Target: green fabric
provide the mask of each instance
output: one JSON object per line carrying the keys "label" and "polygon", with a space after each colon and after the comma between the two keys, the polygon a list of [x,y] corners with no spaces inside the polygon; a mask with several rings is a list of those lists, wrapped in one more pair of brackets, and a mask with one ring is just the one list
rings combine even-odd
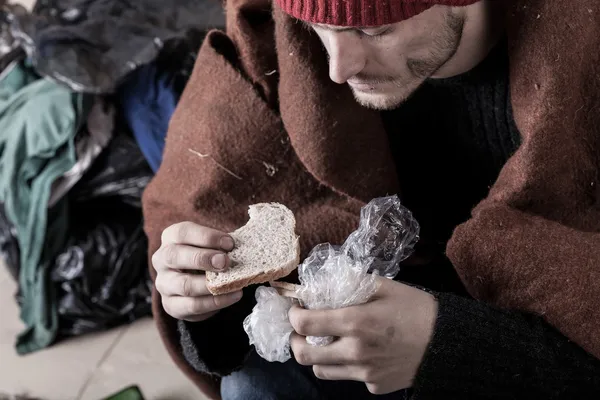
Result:
{"label": "green fabric", "polygon": [[52,182],[70,169],[76,162],[74,138],[89,108],[88,96],[74,93],[65,87],[46,79],[41,79],[26,66],[18,64],[0,80],[0,200],[4,203],[7,216],[16,228],[21,252],[21,261],[19,283],[22,297],[21,318],[26,328],[17,338],[17,351],[21,354],[32,352],[48,346],[55,340],[58,326],[57,307],[48,276],[51,260],[65,240],[66,222],[63,217],[66,205],[62,202],[51,212],[57,215],[50,223],[52,230],[47,232],[48,212],[47,208]]}

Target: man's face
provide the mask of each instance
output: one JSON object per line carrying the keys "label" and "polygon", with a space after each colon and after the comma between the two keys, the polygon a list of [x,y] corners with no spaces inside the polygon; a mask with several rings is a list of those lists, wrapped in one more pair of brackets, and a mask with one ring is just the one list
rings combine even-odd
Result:
{"label": "man's face", "polygon": [[397,107],[413,93],[427,78],[434,77],[455,54],[461,42],[465,19],[464,15],[456,12],[456,8],[436,6],[412,18],[395,24],[376,27],[360,28],[344,28],[314,24],[309,25],[320,38],[327,51],[329,58],[330,79],[339,84],[347,83],[351,88],[357,101],[364,106],[376,109],[389,109]]}

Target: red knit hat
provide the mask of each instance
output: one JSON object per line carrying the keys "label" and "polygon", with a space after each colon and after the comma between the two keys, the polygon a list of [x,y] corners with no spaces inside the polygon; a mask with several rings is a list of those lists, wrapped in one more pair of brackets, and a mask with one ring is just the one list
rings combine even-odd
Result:
{"label": "red knit hat", "polygon": [[275,0],[282,10],[293,17],[307,22],[346,27],[361,27],[378,26],[395,23],[412,17],[436,5],[455,6],[468,6],[480,0]]}

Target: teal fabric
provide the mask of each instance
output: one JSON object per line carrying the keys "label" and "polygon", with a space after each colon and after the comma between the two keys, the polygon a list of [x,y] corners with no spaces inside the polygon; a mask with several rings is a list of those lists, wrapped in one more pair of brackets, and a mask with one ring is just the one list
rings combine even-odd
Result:
{"label": "teal fabric", "polygon": [[22,297],[21,318],[26,328],[17,338],[17,350],[19,354],[29,353],[46,347],[54,341],[58,326],[57,307],[48,276],[51,260],[66,239],[65,203],[58,204],[51,212],[54,217],[48,227],[48,203],[52,182],[70,169],[76,162],[74,138],[86,116],[90,101],[87,95],[73,93],[69,89],[47,79],[40,79],[33,71],[23,64],[18,64],[4,75],[0,83],[0,200],[4,203],[7,216],[16,228],[21,252],[21,264],[19,282]]}

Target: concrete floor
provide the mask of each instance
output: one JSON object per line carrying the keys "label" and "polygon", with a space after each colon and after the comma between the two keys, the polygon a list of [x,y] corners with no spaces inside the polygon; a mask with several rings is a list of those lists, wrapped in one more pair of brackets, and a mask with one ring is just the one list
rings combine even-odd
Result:
{"label": "concrete floor", "polygon": [[104,333],[86,336],[62,342],[48,349],[23,357],[18,356],[14,349],[15,336],[20,331],[22,326],[18,317],[18,309],[13,299],[16,285],[4,266],[0,265],[0,358],[0,399],[3,394],[12,395],[24,394],[44,400],[99,400],[132,384],[139,385],[147,400],[200,400],[204,397],[183,375],[173,364],[167,354],[150,319],[142,321]]}
{"label": "concrete floor", "polygon": [[[18,309],[13,299],[17,286],[8,273],[4,265],[0,265],[0,400],[5,396],[26,395],[44,400],[99,400],[132,384],[139,385],[147,400],[202,400],[203,396],[183,375],[173,364],[167,354],[150,319],[103,333],[65,341],[46,350],[23,357],[17,355],[14,349],[15,337],[22,327],[18,315]],[[17,1],[30,8],[35,0]]]}

